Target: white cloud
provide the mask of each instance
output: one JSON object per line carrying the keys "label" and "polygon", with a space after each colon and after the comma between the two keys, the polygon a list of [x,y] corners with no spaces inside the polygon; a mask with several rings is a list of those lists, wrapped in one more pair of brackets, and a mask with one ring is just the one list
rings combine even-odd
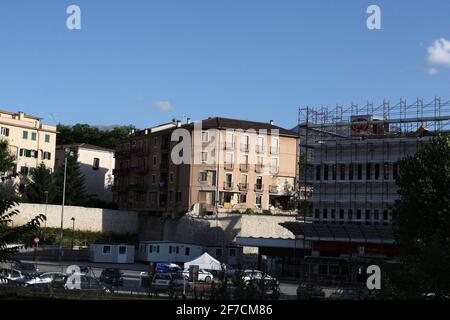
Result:
{"label": "white cloud", "polygon": [[427,56],[427,61],[429,65],[427,72],[430,75],[435,75],[438,71],[438,67],[445,67],[450,68],[450,40],[446,40],[445,38],[440,38],[433,43],[427,50],[428,55]]}
{"label": "white cloud", "polygon": [[166,101],[157,101],[155,104],[156,107],[163,111],[167,111],[173,109],[174,107],[170,102]]}

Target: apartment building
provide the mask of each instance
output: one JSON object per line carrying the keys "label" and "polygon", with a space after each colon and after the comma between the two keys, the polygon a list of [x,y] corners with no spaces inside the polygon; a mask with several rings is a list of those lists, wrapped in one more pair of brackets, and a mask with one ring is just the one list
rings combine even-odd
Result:
{"label": "apartment building", "polygon": [[46,166],[52,170],[54,169],[56,137],[56,127],[42,123],[42,118],[26,114],[22,112],[12,112],[0,110],[0,137],[7,140],[9,144],[11,152],[16,156],[17,161],[15,171],[26,177],[29,173],[30,169],[35,167],[43,162]]}
{"label": "apartment building", "polygon": [[64,163],[65,149],[68,148],[78,154],[78,161],[80,168],[80,172],[85,176],[85,185],[87,194],[95,198],[109,203],[113,201],[113,196],[112,187],[114,182],[113,175],[113,170],[115,166],[114,150],[84,143],[79,143],[77,144],[59,145],[56,147],[55,162],[55,168],[59,168]]}
{"label": "apartment building", "polygon": [[[115,187],[115,198],[120,207],[141,211],[156,213],[184,213],[190,210],[200,213],[225,212],[242,212],[248,209],[256,211],[272,210],[273,212],[289,210],[290,202],[296,190],[298,139],[294,132],[278,127],[272,123],[263,123],[215,117],[193,123],[189,121],[183,124],[179,121],[133,133],[129,139],[119,142],[116,152]],[[180,143],[186,145],[184,149],[180,150]],[[182,157],[183,163],[173,158]]]}

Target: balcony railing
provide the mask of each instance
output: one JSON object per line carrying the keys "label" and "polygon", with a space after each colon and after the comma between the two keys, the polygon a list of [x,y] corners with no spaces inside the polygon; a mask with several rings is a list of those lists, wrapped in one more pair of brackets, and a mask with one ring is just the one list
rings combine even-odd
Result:
{"label": "balcony railing", "polygon": [[279,167],[277,166],[271,166],[270,171],[272,174],[278,174],[279,172]]}
{"label": "balcony railing", "polygon": [[234,142],[226,142],[225,144],[225,148],[228,150],[233,150],[234,148]]}
{"label": "balcony railing", "polygon": [[240,148],[241,151],[244,152],[248,152],[249,150],[249,144],[241,143]]}
{"label": "balcony railing", "polygon": [[225,162],[224,165],[225,170],[232,170],[234,168],[234,164],[233,163]]}
{"label": "balcony railing", "polygon": [[247,163],[243,164],[240,164],[240,170],[245,172],[249,170],[249,164]]}
{"label": "balcony railing", "polygon": [[259,173],[263,172],[264,168],[264,165],[260,164],[256,164],[255,166],[255,170],[258,174]]}
{"label": "balcony railing", "polygon": [[255,184],[255,191],[263,191],[263,186],[264,188],[263,184]]}
{"label": "balcony railing", "polygon": [[248,189],[248,183],[239,183],[239,184],[238,186],[240,191],[247,191]]}
{"label": "balcony railing", "polygon": [[278,186],[276,185],[270,185],[269,188],[269,192],[272,193],[276,194],[280,191],[278,191]]}
{"label": "balcony railing", "polygon": [[140,174],[146,174],[148,171],[148,167],[144,166],[136,166],[129,168],[130,172]]}
{"label": "balcony railing", "polygon": [[259,153],[263,153],[264,151],[264,145],[256,145],[256,152]]}
{"label": "balcony railing", "polygon": [[231,182],[224,182],[224,190],[232,190],[233,188],[233,183]]}
{"label": "balcony railing", "polygon": [[117,175],[128,174],[130,172],[130,168],[115,168],[117,169],[113,169],[113,175]]}
{"label": "balcony railing", "polygon": [[271,154],[275,155],[279,154],[279,147],[277,146],[272,146],[271,149]]}

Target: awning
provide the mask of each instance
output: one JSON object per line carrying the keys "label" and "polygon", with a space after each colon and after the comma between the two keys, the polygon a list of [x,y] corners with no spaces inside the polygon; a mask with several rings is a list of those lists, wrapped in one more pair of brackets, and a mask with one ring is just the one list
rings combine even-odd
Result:
{"label": "awning", "polygon": [[395,244],[396,242],[392,226],[372,225],[342,225],[320,224],[297,222],[284,222],[279,224],[290,231],[297,237],[304,237],[305,240],[314,241],[326,241],[345,242],[366,243]]}

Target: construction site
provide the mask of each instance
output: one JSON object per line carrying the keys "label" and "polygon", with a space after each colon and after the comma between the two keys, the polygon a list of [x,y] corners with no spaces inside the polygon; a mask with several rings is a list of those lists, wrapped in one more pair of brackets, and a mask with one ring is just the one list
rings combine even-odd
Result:
{"label": "construction site", "polygon": [[356,282],[355,271],[367,260],[375,258],[396,258],[399,248],[393,233],[391,211],[395,201],[399,198],[396,180],[400,172],[399,161],[407,156],[411,156],[429,143],[432,137],[450,132],[450,102],[436,97],[430,103],[418,98],[413,104],[403,100],[394,105],[387,101],[377,106],[370,102],[363,106],[352,104],[347,107],[338,104],[335,108],[323,107],[300,107],[298,114],[298,132],[301,143],[299,197],[304,205],[300,205],[299,216],[297,222],[289,222],[281,224],[295,234],[296,238],[309,243],[311,248],[311,255],[305,258],[303,264],[305,277],[316,280],[329,279],[351,282]]}

